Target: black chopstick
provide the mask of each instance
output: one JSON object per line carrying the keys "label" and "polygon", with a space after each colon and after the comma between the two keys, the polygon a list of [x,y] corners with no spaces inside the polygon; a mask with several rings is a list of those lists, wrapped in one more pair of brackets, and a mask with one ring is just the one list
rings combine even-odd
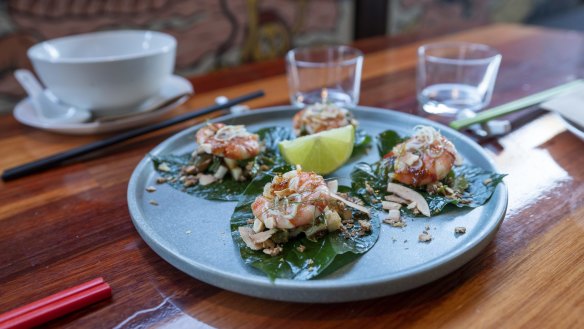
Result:
{"label": "black chopstick", "polygon": [[223,109],[229,108],[240,103],[254,99],[263,96],[264,92],[260,90],[239,97],[233,98],[224,103],[214,105],[192,112],[180,115],[153,125],[139,128],[95,142],[28,163],[5,170],[2,174],[2,181],[8,181],[51,168],[63,162],[115,144],[120,143],[132,138],[139,136],[183,122],[192,119]]}

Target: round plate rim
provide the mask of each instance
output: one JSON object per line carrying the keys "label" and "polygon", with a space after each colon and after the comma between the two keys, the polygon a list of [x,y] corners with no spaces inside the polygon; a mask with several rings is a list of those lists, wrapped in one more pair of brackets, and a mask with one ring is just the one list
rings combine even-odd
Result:
{"label": "round plate rim", "polygon": [[[493,238],[505,216],[508,202],[507,185],[503,182],[497,186],[497,191],[500,195],[500,199],[493,216],[498,218],[490,221],[490,225],[484,228],[472,239],[452,253],[438,257],[430,261],[399,273],[356,280],[343,279],[340,283],[337,279],[320,278],[315,280],[304,281],[287,279],[277,279],[272,283],[266,278],[248,277],[216,269],[183,256],[172,253],[172,257],[167,254],[168,248],[160,243],[160,236],[156,239],[146,233],[141,227],[139,222],[146,220],[140,216],[140,207],[136,201],[132,191],[136,190],[140,173],[150,162],[148,154],[155,154],[170,144],[186,135],[191,134],[206,123],[201,123],[176,133],[159,144],[146,155],[134,169],[128,185],[128,205],[131,217],[134,225],[145,242],[162,258],[189,275],[215,286],[247,295],[276,300],[300,302],[343,302],[374,298],[411,289],[433,281],[455,270],[476,256]],[[446,126],[436,122],[409,114],[391,110],[364,106],[356,106],[354,110],[389,113],[393,116],[409,119],[413,118],[421,124],[431,125],[455,135],[476,151],[498,172],[500,172],[494,162],[478,144],[468,137]],[[374,292],[363,296],[353,296],[345,298],[329,295],[348,289],[358,289],[378,287],[425,274],[427,278],[416,283],[394,289],[381,289],[379,294]],[[270,112],[285,111],[296,109],[293,105],[260,108],[240,114],[230,114],[209,120],[211,122],[225,121],[238,117],[250,115],[257,115],[258,111]],[[246,289],[237,289],[238,285],[252,285],[263,289],[285,291],[307,290],[305,296],[271,296],[262,292],[254,293]],[[230,282],[231,284],[213,282],[205,277],[199,277],[191,273],[194,265],[196,273],[201,271]],[[191,265],[186,268],[184,264]]]}

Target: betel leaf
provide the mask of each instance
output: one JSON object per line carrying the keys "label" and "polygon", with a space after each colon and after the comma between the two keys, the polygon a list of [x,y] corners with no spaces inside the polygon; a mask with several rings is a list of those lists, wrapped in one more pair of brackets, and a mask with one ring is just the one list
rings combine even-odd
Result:
{"label": "betel leaf", "polygon": [[[227,201],[237,201],[239,196],[245,189],[250,181],[239,182],[234,180],[228,175],[226,179],[204,186],[197,184],[186,188],[181,181],[171,179],[180,176],[182,167],[189,165],[191,160],[191,153],[185,153],[187,154],[175,155],[151,156],[155,170],[163,177],[168,179],[167,183],[171,186],[181,191],[203,198],[210,200]],[[270,167],[281,164],[282,160],[277,146],[280,141],[289,139],[293,137],[292,130],[284,127],[270,127],[261,129],[256,132],[259,136],[260,140],[264,143],[264,150],[255,158],[252,173],[256,174],[262,171],[263,164]],[[160,170],[159,165],[163,163],[166,163],[170,170],[166,171]]]}
{"label": "betel leaf", "polygon": [[[494,192],[496,187],[506,175],[494,173],[485,170],[475,166],[465,165],[453,168],[453,173],[457,180],[465,180],[468,187],[462,194],[461,198],[453,199],[442,195],[436,194],[432,195],[422,189],[416,189],[427,201],[433,215],[440,213],[449,203],[458,207],[469,207],[474,208],[485,204]],[[380,202],[387,193],[387,188],[388,176],[391,172],[390,160],[383,160],[372,164],[361,162],[356,164],[351,174],[353,188],[364,201],[369,205],[375,207],[381,207]],[[403,209],[406,214],[411,215],[411,213]],[[371,186],[368,192],[367,185]],[[369,192],[373,189],[373,193]]]}
{"label": "betel leaf", "polygon": [[[433,215],[441,213],[448,204],[460,207],[477,207],[486,203],[494,192],[496,187],[506,175],[491,172],[472,165],[454,166],[448,178],[451,182],[451,188],[462,192],[460,198],[452,198],[439,194],[430,194],[424,189],[413,188],[423,195],[427,202]],[[380,208],[384,196],[388,194],[386,190],[390,175],[393,170],[393,158],[383,158],[396,144],[406,140],[393,131],[384,131],[378,137],[378,149],[382,159],[372,164],[361,162],[356,164],[351,174],[352,186],[366,203],[374,207]],[[411,212],[402,207],[402,215],[413,216]]]}
{"label": "betel leaf", "polygon": [[395,146],[405,140],[396,132],[391,130],[387,130],[379,134],[377,140],[377,146],[379,154],[382,158],[392,150],[394,146]]}
{"label": "betel leaf", "polygon": [[[438,194],[431,195],[425,192],[422,193],[428,202],[432,213],[439,213],[446,205],[451,204],[460,207],[469,207],[474,208],[485,204],[494,192],[496,187],[503,179],[507,175],[494,173],[475,166],[464,165],[462,166],[454,167],[452,171],[455,178],[455,184],[466,184],[467,188],[463,190],[462,196],[458,199],[454,199]],[[465,180],[465,183],[460,182]]]}
{"label": "betel leaf", "polygon": [[366,134],[364,130],[360,129],[356,129],[355,132],[355,137],[353,150],[351,156],[352,158],[359,157],[367,153],[371,143],[372,139],[368,134]]}
{"label": "betel leaf", "polygon": [[[372,164],[362,162],[356,163],[351,174],[352,188],[367,205],[375,207],[380,206],[380,201],[382,196],[382,191],[385,191],[387,187],[388,175],[390,174],[391,160],[383,159]],[[374,193],[370,193],[372,189]]]}
{"label": "betel leaf", "polygon": [[[192,186],[186,187],[178,180],[171,179],[179,176],[183,167],[189,165],[191,157],[191,153],[180,155],[167,155],[159,157],[151,156],[153,164],[160,176],[167,178],[167,184],[178,190],[200,197],[210,200],[229,201],[237,201],[238,197],[247,185],[247,182],[241,182],[230,179],[225,179],[219,182],[203,186],[198,184]],[[165,162],[170,170],[166,171],[159,170],[159,165]]]}
{"label": "betel leaf", "polygon": [[[283,250],[278,256],[270,256],[260,251],[255,251],[247,247],[241,238],[237,229],[241,226],[249,225],[248,220],[254,217],[251,209],[251,205],[257,196],[262,193],[264,185],[272,180],[273,175],[291,170],[291,166],[284,165],[273,169],[271,172],[263,173],[256,177],[241,196],[240,201],[236,207],[231,219],[231,228],[233,240],[240,250],[241,257],[245,263],[258,269],[266,274],[272,281],[278,278],[285,279],[307,280],[316,277],[329,267],[338,268],[353,261],[353,257],[338,257],[348,253],[361,254],[369,250],[375,243],[379,237],[380,225],[380,217],[377,211],[373,212],[371,220],[371,233],[362,236],[356,235],[346,239],[338,232],[332,232],[315,241],[311,241],[303,235],[293,239],[283,245]],[[350,231],[359,231],[360,227],[358,223]],[[305,247],[303,253],[298,250],[301,245]]]}
{"label": "betel leaf", "polygon": [[285,140],[289,140],[294,138],[294,135],[291,129],[285,127],[278,126],[274,127],[262,128],[255,133],[258,134],[259,138],[263,143],[265,147],[265,152],[270,153],[275,156],[279,155],[278,143]]}
{"label": "betel leaf", "polygon": [[285,162],[280,153],[278,145],[281,141],[293,139],[294,135],[291,129],[279,126],[275,127],[262,128],[256,132],[264,145],[264,149],[254,160],[252,172],[253,177],[262,171],[261,167],[264,165],[271,167],[284,164]]}

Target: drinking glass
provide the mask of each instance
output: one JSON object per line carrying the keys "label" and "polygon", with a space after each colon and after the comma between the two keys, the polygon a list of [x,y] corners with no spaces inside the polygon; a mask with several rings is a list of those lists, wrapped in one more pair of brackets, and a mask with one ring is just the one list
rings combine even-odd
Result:
{"label": "drinking glass", "polygon": [[340,106],[350,106],[358,104],[363,60],[363,55],[360,50],[346,46],[320,46],[318,47],[309,47],[297,48],[289,51],[286,56],[287,72],[291,103],[299,107],[316,103],[333,103]]}
{"label": "drinking glass", "polygon": [[436,43],[421,46],[418,50],[417,95],[419,103],[424,111],[433,114],[454,116],[462,112],[477,111],[485,107],[490,102],[501,58],[500,53],[492,47],[481,44],[456,42],[454,43]]}

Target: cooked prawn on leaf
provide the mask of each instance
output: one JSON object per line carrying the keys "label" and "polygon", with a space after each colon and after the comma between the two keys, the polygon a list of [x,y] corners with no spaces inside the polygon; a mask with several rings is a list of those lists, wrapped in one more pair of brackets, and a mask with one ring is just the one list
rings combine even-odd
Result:
{"label": "cooked prawn on leaf", "polygon": [[376,212],[371,212],[347,187],[345,192],[340,192],[337,181],[326,182],[324,178],[316,173],[303,171],[299,168],[293,169],[289,166],[281,166],[259,176],[245,190],[231,220],[231,228],[234,240],[238,246],[244,262],[262,271],[271,279],[281,278],[305,280],[315,277],[331,265],[336,269],[352,259],[336,256],[347,253],[362,254],[373,246],[379,235],[379,219]]}
{"label": "cooked prawn on leaf", "polygon": [[295,114],[293,118],[293,123],[294,133],[298,136],[302,136],[309,135],[328,130],[344,127],[352,124],[356,130],[358,127],[358,122],[354,117],[351,111],[347,109],[331,103],[314,103],[316,104],[309,105]]}
{"label": "cooked prawn on leaf", "polygon": [[419,215],[430,216],[440,213],[446,205],[451,204],[460,207],[477,207],[485,204],[505,175],[489,172],[478,167],[466,164],[456,149],[453,143],[430,126],[415,126],[412,137],[402,138],[394,131],[386,131],[378,136],[378,148],[382,159],[374,164],[361,163],[357,164],[351,175],[353,182],[353,188],[357,189],[367,203],[388,211],[388,221],[399,226],[401,215]]}
{"label": "cooked prawn on leaf", "polygon": [[187,154],[152,157],[155,168],[161,176],[159,182],[167,182],[174,187],[184,191],[207,199],[216,200],[235,201],[247,185],[259,172],[268,170],[279,162],[277,142],[291,138],[291,131],[282,127],[274,127],[262,129],[256,133],[251,133],[242,125],[226,125],[222,123],[209,124],[198,130],[195,136],[196,143],[194,152]]}

